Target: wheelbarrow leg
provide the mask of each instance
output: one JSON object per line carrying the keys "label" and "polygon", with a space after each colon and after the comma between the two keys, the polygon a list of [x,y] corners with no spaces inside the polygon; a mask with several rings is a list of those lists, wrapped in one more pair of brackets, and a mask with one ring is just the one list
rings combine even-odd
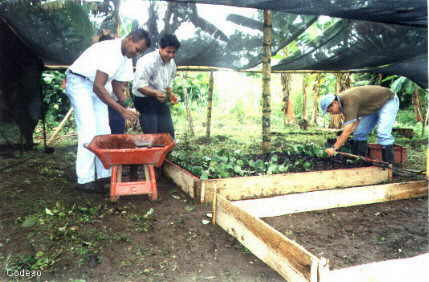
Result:
{"label": "wheelbarrow leg", "polygon": [[145,170],[145,174],[146,180],[150,186],[151,193],[150,195],[150,199],[153,201],[158,199],[157,187],[155,170],[153,165],[146,165],[144,166]]}
{"label": "wheelbarrow leg", "polygon": [[110,200],[113,201],[117,201],[119,198],[117,191],[118,193],[118,183],[121,182],[122,174],[122,165],[113,165],[112,168],[111,180],[110,191]]}

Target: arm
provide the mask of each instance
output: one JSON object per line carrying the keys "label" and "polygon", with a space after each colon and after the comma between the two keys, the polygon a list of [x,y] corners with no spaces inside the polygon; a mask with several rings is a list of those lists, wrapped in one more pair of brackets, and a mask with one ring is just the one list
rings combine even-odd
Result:
{"label": "arm", "polygon": [[138,88],[138,91],[145,95],[153,97],[157,99],[158,101],[162,103],[166,101],[167,96],[166,93],[163,92],[159,90],[153,88],[149,86],[145,86],[141,88]]}
{"label": "arm", "polygon": [[96,75],[93,86],[93,90],[98,97],[105,103],[121,114],[121,116],[125,119],[129,119],[133,120],[138,118],[139,114],[132,111],[128,110],[124,107],[115,101],[113,99],[108,92],[105,87],[106,81],[107,83],[108,76],[107,74],[101,71],[97,70]]}
{"label": "arm", "polygon": [[335,154],[336,150],[340,149],[346,142],[348,138],[351,134],[357,127],[359,124],[359,120],[352,122],[344,126],[342,133],[337,139],[335,143],[332,147],[325,150],[328,154],[330,156],[336,155]]}
{"label": "arm", "polygon": [[150,79],[153,75],[155,71],[155,67],[153,62],[152,62],[150,57],[144,56],[138,60],[136,66],[135,76],[133,88],[144,95],[156,98],[161,103],[166,100],[166,93],[165,93],[150,86],[149,83]]}
{"label": "arm", "polygon": [[125,91],[128,83],[114,80],[112,80],[112,86],[114,94],[118,97],[118,102],[119,104],[124,105],[125,101],[126,101],[127,97],[125,94]]}

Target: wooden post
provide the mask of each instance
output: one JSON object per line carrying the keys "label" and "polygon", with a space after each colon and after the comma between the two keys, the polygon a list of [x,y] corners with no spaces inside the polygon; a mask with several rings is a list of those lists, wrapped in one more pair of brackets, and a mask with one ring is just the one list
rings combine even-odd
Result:
{"label": "wooden post", "polygon": [[263,70],[262,79],[262,144],[262,151],[265,152],[269,151],[271,146],[271,140],[270,136],[271,124],[270,116],[271,112],[271,107],[270,103],[271,97],[271,90],[270,86],[271,78],[271,55],[272,33],[272,14],[270,10],[266,9],[264,11],[263,40],[263,49],[262,66],[263,64],[262,72]]}
{"label": "wooden post", "polygon": [[[184,95],[184,99],[186,112],[187,119],[188,131],[189,136],[195,136],[194,132],[193,123],[190,106],[190,96],[187,90],[187,89],[185,85],[183,88]],[[189,78],[185,75],[183,75],[184,80]]]}
{"label": "wooden post", "polygon": [[211,132],[211,123],[212,111],[213,95],[214,81],[213,72],[210,72],[209,79],[208,97],[207,112],[206,137],[209,138],[210,138]]}

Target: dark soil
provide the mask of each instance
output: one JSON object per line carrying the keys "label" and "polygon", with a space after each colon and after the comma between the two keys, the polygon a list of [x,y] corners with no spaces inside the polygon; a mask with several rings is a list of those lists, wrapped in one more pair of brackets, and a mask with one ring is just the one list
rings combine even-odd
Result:
{"label": "dark soil", "polygon": [[[7,269],[41,270],[40,281],[72,281],[76,280],[112,282],[129,281],[259,281],[284,281],[278,274],[254,256],[250,252],[218,226],[207,224],[211,208],[197,204],[180,192],[176,186],[162,177],[159,182],[159,201],[150,202],[147,196],[121,197],[117,203],[111,203],[106,195],[82,193],[74,189],[74,168],[75,146],[56,149],[55,153],[31,152],[19,153],[0,155],[0,180],[0,281],[12,281],[7,274]],[[331,260],[338,266],[337,257],[349,257],[358,264],[358,257],[369,256],[375,260],[398,256],[409,256],[423,252],[427,243],[427,227],[426,200],[417,200],[392,202],[389,209],[368,207],[371,211],[359,208],[337,210],[322,213],[295,215],[278,220],[284,221],[282,231],[305,244],[311,243],[329,247],[337,252]],[[387,256],[383,252],[375,257],[371,248],[362,248],[361,241],[354,246],[348,245],[356,242],[350,238],[361,233],[374,236],[373,240],[377,248],[386,245],[392,250],[402,250]],[[322,251],[308,247],[317,255]],[[36,223],[28,224],[28,219],[36,219]],[[349,255],[351,249],[360,256]],[[378,229],[387,224],[391,229]],[[322,230],[322,235],[316,233]],[[331,221],[338,218],[338,222]]]}
{"label": "dark soil", "polygon": [[428,206],[427,197],[423,198],[395,201],[377,204],[302,213],[263,219],[268,223],[291,239],[296,241],[316,256],[328,258],[332,269],[343,268],[349,266],[392,259],[412,257],[429,251],[428,238]]}
{"label": "dark soil", "polygon": [[[368,162],[361,160],[354,160],[344,157],[340,155],[336,155],[333,157],[317,157],[306,154],[301,153],[297,154],[290,154],[282,152],[276,152],[274,153],[270,153],[258,155],[252,155],[248,156],[249,159],[258,160],[262,160],[265,162],[269,162],[274,154],[278,156],[278,164],[295,164],[290,167],[289,172],[302,172],[310,170],[313,171],[327,170],[345,168],[354,168],[371,166],[372,164]],[[311,167],[307,168],[306,169],[305,164],[311,164]]]}
{"label": "dark soil", "polygon": [[[176,186],[162,178],[159,183],[159,200],[154,202],[149,201],[147,196],[121,197],[117,203],[111,203],[106,195],[81,193],[74,189],[74,146],[65,149],[57,148],[55,153],[48,155],[41,152],[30,152],[20,158],[0,158],[0,167],[10,167],[1,172],[0,190],[2,194],[0,201],[0,281],[13,281],[7,274],[7,269],[15,269],[19,263],[21,269],[31,270],[31,266],[41,270],[41,277],[36,281],[72,281],[79,279],[104,282],[139,281],[284,281],[278,274],[254,256],[237,241],[219,227],[208,223],[210,219],[207,215],[211,211],[211,207],[198,205],[177,190]],[[36,215],[44,220],[44,224],[39,224],[29,227],[23,227],[23,223],[30,215]],[[57,202],[64,206],[63,212],[74,211],[63,218],[47,214],[47,209],[53,213],[58,206]],[[35,265],[35,258],[41,250],[44,254],[42,258],[50,258],[49,263],[41,259]],[[152,208],[153,216],[145,217]],[[97,212],[93,214],[88,212],[92,207]],[[58,232],[62,227],[67,233]],[[60,218],[56,222],[51,218]]]}

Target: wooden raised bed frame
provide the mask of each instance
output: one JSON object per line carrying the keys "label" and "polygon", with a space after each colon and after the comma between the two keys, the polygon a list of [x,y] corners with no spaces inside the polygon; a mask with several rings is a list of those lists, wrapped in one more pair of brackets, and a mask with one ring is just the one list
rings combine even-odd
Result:
{"label": "wooden raised bed frame", "polygon": [[[327,259],[317,257],[264,222],[258,216],[268,216],[288,214],[299,212],[367,204],[419,197],[427,195],[428,190],[426,181],[413,181],[415,182],[397,183],[340,189],[299,193],[271,198],[231,202],[226,197],[231,193],[230,189],[218,189],[213,200],[213,221],[238,240],[256,256],[276,271],[289,282],[400,282],[404,281],[421,282],[426,281],[426,268],[429,261],[429,253],[411,258],[391,260],[359,265],[336,270],[330,270]],[[248,195],[243,195],[240,199],[246,199]]]}
{"label": "wooden raised bed frame", "polygon": [[339,188],[377,184],[385,182],[391,179],[391,170],[373,166],[367,167],[305,172],[243,177],[236,177],[220,179],[214,179],[202,180],[192,174],[169,160],[165,160],[163,167],[164,174],[168,177],[186,193],[191,197],[204,203],[209,203],[213,201],[214,194],[216,190],[223,189],[227,200],[238,200],[244,197],[249,198],[258,198],[293,193],[323,190],[335,188]]}

